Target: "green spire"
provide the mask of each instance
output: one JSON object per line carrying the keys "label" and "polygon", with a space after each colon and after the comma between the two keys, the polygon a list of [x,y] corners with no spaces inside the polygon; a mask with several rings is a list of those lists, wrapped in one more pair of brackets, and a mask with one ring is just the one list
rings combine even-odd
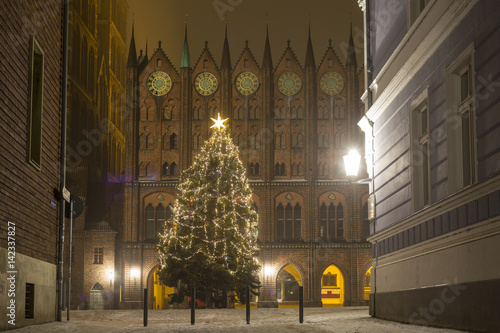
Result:
{"label": "green spire", "polygon": [[187,20],[185,23],[185,38],[182,55],[181,63],[180,68],[192,68],[188,43],[187,38]]}

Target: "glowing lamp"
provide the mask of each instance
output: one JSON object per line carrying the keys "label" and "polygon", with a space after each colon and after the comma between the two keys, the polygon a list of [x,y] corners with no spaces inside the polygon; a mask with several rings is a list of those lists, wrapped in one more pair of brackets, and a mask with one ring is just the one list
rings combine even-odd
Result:
{"label": "glowing lamp", "polygon": [[138,268],[133,268],[132,270],[131,268],[130,275],[131,277],[135,279],[138,277],[139,277],[139,273],[140,273]]}
{"label": "glowing lamp", "polygon": [[350,150],[348,154],[343,156],[346,173],[347,176],[353,176],[353,177],[357,176],[361,157],[357,151],[355,150]]}
{"label": "glowing lamp", "polygon": [[110,287],[112,284],[113,279],[114,281],[114,272],[115,271],[111,270],[107,272],[107,275],[110,281]]}
{"label": "glowing lamp", "polygon": [[273,267],[269,265],[266,265],[264,268],[264,275],[267,277],[271,276],[273,272]]}

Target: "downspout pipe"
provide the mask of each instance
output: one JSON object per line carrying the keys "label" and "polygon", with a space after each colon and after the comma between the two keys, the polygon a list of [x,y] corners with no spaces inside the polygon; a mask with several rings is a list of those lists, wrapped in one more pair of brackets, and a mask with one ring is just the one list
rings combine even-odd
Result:
{"label": "downspout pipe", "polygon": [[[367,72],[367,84],[368,90],[367,98],[368,110],[373,104],[373,98],[372,93],[369,88],[373,81],[373,65],[371,59],[371,25],[370,0],[366,0],[365,11],[365,24],[366,28],[365,33],[366,46]],[[371,315],[376,317],[376,308],[377,282],[376,284],[377,276],[377,269],[378,255],[376,245],[375,247],[374,256],[375,264],[372,270],[373,290],[372,294],[373,296],[373,300],[369,300],[372,302],[372,311]],[[372,141],[372,153],[374,150],[374,133],[373,122],[369,118],[365,116],[370,124],[372,129]],[[372,192],[371,194],[374,195],[375,191],[374,180],[374,166],[372,162],[372,182],[371,186]],[[376,215],[375,220],[376,222]]]}
{"label": "downspout pipe", "polygon": [[66,124],[67,120],[67,87],[68,65],[68,47],[69,15],[69,0],[63,0],[63,37],[62,60],[63,64],[62,73],[62,91],[61,96],[62,100],[61,111],[61,147],[60,170],[60,190],[59,215],[59,246],[58,253],[57,276],[57,293],[58,301],[56,317],[57,317],[57,321],[62,321],[63,295],[63,265],[64,243],[65,206],[65,200],[62,194],[66,184],[66,136],[67,128]]}

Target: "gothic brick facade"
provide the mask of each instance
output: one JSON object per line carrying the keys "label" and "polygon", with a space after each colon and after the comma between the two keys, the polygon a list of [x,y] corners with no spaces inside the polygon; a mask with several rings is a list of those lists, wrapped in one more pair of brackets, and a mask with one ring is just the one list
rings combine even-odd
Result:
{"label": "gothic brick facade", "polygon": [[[235,63],[231,62],[226,32],[221,63],[215,61],[207,44],[192,67],[185,28],[186,36],[180,70],[174,67],[160,43],[151,57],[137,56],[133,32],[127,67],[127,105],[123,236],[120,269],[122,292],[120,308],[138,307],[142,300],[142,289],[147,288],[150,275],[158,265],[155,236],[169,212],[169,205],[174,203],[180,171],[188,168],[192,160],[210,134],[211,118],[216,118],[218,113],[228,120],[234,142],[240,147],[240,158],[247,167],[249,180],[259,218],[258,237],[261,250],[259,260],[262,265],[260,306],[275,306],[287,300],[277,292],[279,274],[290,265],[299,273],[294,276],[304,287],[305,304],[312,306],[322,306],[322,276],[329,266],[336,265],[345,282],[340,295],[344,305],[364,304],[365,276],[371,265],[371,246],[366,240],[368,221],[363,211],[368,195],[367,186],[346,180],[342,157],[350,147],[359,146],[363,140],[356,124],[361,117],[359,93],[364,81],[359,75],[351,37],[346,64],[342,63],[330,43],[317,67],[309,35],[304,67],[297,59],[289,42],[277,64],[273,66],[268,36],[262,63],[257,62],[247,43]],[[139,277],[131,277],[136,269],[140,270]]]}
{"label": "gothic brick facade", "polygon": [[[128,6],[126,0],[108,1],[88,0],[90,1],[70,1],[68,88],[67,189],[82,202],[83,212],[74,220],[73,238],[72,287],[71,304],[74,309],[100,308],[102,304],[114,307],[114,296],[118,297],[118,293],[114,288],[114,283],[110,286],[108,275],[115,271],[115,249],[120,238],[121,225],[120,208],[118,212],[116,206],[122,204],[119,198],[120,184],[123,167],[125,141],[123,133],[125,120],[122,116],[122,106],[125,102],[126,36],[126,21]],[[93,255],[94,248],[104,248],[104,264],[94,264]],[[107,294],[100,299],[94,296],[91,303],[91,290],[98,283]],[[69,242],[66,242],[65,254],[69,254]],[[68,276],[68,265],[65,265],[65,276]],[[65,230],[70,230],[68,222]],[[108,244],[114,244],[108,249]]]}

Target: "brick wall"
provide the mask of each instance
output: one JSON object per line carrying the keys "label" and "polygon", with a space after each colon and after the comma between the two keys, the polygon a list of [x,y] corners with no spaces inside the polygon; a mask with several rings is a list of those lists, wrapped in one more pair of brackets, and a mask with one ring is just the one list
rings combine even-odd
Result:
{"label": "brick wall", "polygon": [[[57,237],[58,209],[51,206],[51,200],[55,201],[52,189],[59,189],[59,175],[61,103],[62,39],[62,1],[49,1],[3,1],[0,16],[2,23],[2,32],[0,36],[1,73],[0,80],[0,156],[0,168],[1,172],[0,183],[0,246],[6,247],[7,221],[15,222],[16,226],[16,251],[36,259],[55,264],[57,255]],[[27,162],[28,121],[28,88],[30,35],[34,36],[44,53],[42,137],[41,171]]]}

